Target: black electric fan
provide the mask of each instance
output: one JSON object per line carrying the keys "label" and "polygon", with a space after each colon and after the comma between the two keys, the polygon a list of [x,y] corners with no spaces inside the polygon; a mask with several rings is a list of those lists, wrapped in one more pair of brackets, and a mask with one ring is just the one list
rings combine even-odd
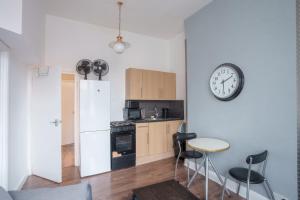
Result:
{"label": "black electric fan", "polygon": [[109,70],[109,66],[107,62],[101,59],[100,59],[93,61],[93,70],[94,74],[98,76],[99,80],[102,80],[102,76],[104,76],[108,74]]}
{"label": "black electric fan", "polygon": [[87,59],[83,59],[79,61],[76,66],[76,70],[80,75],[84,75],[84,79],[87,80],[87,75],[91,72],[92,68],[92,61],[91,61]]}

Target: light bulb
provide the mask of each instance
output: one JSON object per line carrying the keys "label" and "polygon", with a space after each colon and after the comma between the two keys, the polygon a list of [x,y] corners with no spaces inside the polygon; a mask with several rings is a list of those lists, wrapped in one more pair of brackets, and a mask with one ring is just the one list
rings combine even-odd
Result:
{"label": "light bulb", "polygon": [[125,45],[121,42],[116,42],[114,46],[113,47],[113,48],[115,52],[120,54],[124,52],[125,48]]}

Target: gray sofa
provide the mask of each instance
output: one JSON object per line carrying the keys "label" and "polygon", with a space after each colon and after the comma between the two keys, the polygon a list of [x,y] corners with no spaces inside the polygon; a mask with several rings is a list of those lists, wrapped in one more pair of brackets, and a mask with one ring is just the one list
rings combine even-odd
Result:
{"label": "gray sofa", "polygon": [[81,183],[79,184],[66,186],[54,188],[44,188],[27,190],[15,191],[8,191],[10,192],[5,191],[1,186],[0,189],[0,200],[92,200],[92,196],[91,185],[87,183]]}

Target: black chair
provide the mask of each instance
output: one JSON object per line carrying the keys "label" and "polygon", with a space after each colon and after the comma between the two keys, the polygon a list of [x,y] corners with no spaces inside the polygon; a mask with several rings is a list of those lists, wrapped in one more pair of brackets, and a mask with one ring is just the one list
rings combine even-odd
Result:
{"label": "black chair", "polygon": [[178,164],[180,157],[186,159],[187,159],[188,175],[188,184],[190,180],[190,172],[189,168],[190,160],[193,159],[195,164],[195,173],[197,173],[197,159],[202,158],[203,156],[203,154],[199,152],[193,150],[189,151],[189,150],[182,151],[181,144],[182,143],[195,138],[197,137],[196,133],[181,133],[177,132],[176,139],[178,144],[179,150],[179,152],[176,160],[175,173],[175,180],[177,177],[177,172]]}
{"label": "black chair", "polygon": [[[250,183],[251,184],[264,184],[264,187],[268,195],[271,200],[275,200],[273,192],[269,183],[266,177],[265,178],[265,173],[267,161],[268,152],[267,150],[259,154],[253,155],[248,156],[246,159],[246,163],[248,164],[248,168],[237,167],[235,168],[231,168],[228,173],[225,179],[223,187],[222,197],[221,199],[223,200],[224,196],[224,192],[226,187],[226,183],[229,175],[236,180],[239,181],[238,190],[237,189],[237,194],[239,194],[240,188],[241,183],[246,183],[247,185],[247,195],[246,193],[247,200],[249,200]],[[263,164],[263,167],[261,172],[256,171],[252,170],[252,165],[256,165],[257,164]]]}

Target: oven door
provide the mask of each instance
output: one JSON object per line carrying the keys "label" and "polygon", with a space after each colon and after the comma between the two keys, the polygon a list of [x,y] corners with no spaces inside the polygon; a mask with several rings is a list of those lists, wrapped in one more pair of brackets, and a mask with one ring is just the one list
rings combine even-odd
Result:
{"label": "oven door", "polygon": [[112,141],[111,148],[112,146],[112,151],[118,152],[119,154],[124,155],[131,154],[136,152],[135,143],[135,132],[133,131],[126,131],[122,132],[112,133]]}

